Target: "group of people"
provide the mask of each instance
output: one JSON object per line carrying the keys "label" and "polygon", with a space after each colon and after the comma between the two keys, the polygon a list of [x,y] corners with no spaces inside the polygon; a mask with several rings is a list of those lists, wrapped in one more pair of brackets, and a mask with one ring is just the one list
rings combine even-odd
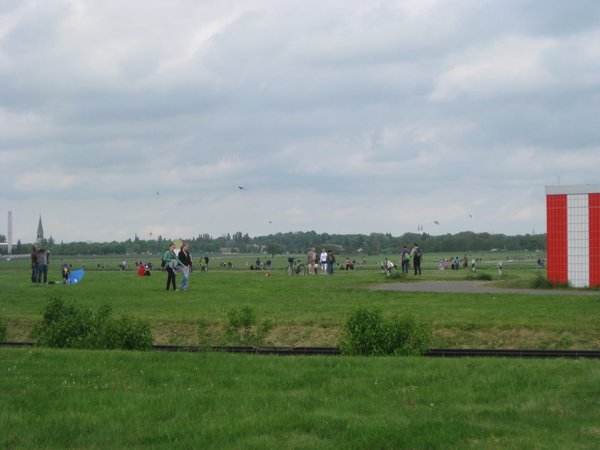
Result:
{"label": "group of people", "polygon": [[[175,251],[176,246],[175,243],[171,243],[168,250],[166,250],[163,256],[163,261],[164,267],[167,272],[167,280],[166,291],[170,290],[171,286],[174,291],[184,291],[188,289],[189,283],[189,276],[192,269],[192,257],[189,251],[189,247],[187,243],[182,244],[178,252]],[[176,284],[176,274],[177,272],[181,273],[182,279],[178,287]]]}
{"label": "group of people", "polygon": [[414,271],[414,275],[421,275],[422,250],[419,245],[415,242],[412,249],[409,249],[407,244],[404,244],[400,254],[400,262],[402,273],[408,274],[411,266],[412,265]]}
{"label": "group of people", "polygon": [[319,270],[319,266],[322,275],[334,275],[334,266],[336,261],[334,253],[331,249],[326,250],[322,248],[322,252],[318,255],[316,249],[317,248],[311,248],[307,255],[307,259],[308,273],[312,275],[313,274],[317,274]]}
{"label": "group of people", "polygon": [[31,265],[32,269],[31,278],[32,283],[36,283],[41,284],[43,279],[43,284],[47,284],[48,265],[50,258],[50,253],[46,248],[42,247],[38,249],[33,245],[31,255]]}
{"label": "group of people", "polygon": [[140,260],[139,259],[136,263],[136,270],[138,275],[141,276],[151,276],[152,262],[144,263]]}
{"label": "group of people", "polygon": [[[414,275],[421,275],[422,250],[417,243],[414,243],[413,249],[409,249],[407,244],[404,244],[400,254],[400,265],[402,272],[408,274],[411,264],[414,270]],[[381,264],[381,269],[389,276],[395,268],[394,263],[386,257]]]}

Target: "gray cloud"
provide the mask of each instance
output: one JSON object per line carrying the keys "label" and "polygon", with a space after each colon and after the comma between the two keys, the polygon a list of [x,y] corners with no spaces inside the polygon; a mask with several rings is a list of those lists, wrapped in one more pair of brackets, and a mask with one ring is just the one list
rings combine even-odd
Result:
{"label": "gray cloud", "polygon": [[24,1],[0,6],[0,210],[13,210],[16,235],[25,241],[33,240],[39,213],[57,240],[108,240],[160,234],[173,237],[241,231],[252,234],[313,229],[320,232],[414,232],[419,224],[432,234],[466,230],[517,233],[545,230],[544,184],[597,182],[599,134],[595,121],[599,110],[600,8],[592,1],[515,2],[434,1],[332,2],[143,2],[72,2],[53,0],[45,2]]}

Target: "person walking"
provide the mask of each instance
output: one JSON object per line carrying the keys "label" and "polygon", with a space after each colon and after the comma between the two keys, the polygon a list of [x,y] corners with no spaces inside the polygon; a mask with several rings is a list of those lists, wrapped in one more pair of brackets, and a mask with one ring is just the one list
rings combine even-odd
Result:
{"label": "person walking", "polygon": [[176,291],[176,272],[177,268],[180,263],[175,252],[175,244],[171,243],[168,250],[166,250],[163,256],[163,260],[165,263],[165,267],[168,275],[167,280],[166,290],[168,291],[172,283],[173,290]]}
{"label": "person walking", "polygon": [[414,242],[414,246],[410,253],[413,263],[414,271],[414,275],[421,275],[422,250],[421,249],[416,242],[415,244]]}
{"label": "person walking", "polygon": [[192,265],[192,259],[191,255],[189,251],[189,246],[187,243],[183,243],[177,256],[180,263],[179,270],[182,275],[182,279],[180,284],[179,289],[183,291],[188,289],[189,281],[189,276],[191,271]]}

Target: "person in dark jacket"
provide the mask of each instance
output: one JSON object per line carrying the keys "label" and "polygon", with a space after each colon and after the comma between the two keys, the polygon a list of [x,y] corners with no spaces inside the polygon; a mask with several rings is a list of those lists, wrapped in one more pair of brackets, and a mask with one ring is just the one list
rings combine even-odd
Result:
{"label": "person in dark jacket", "polygon": [[36,247],[34,246],[32,247],[31,258],[31,267],[32,271],[31,276],[31,280],[33,283],[37,283],[38,264],[37,251]]}
{"label": "person in dark jacket", "polygon": [[169,290],[171,284],[174,291],[176,290],[176,274],[177,268],[180,264],[180,263],[175,252],[175,244],[171,243],[168,250],[166,250],[163,256],[163,260],[165,263],[165,267],[168,274],[166,290]]}
{"label": "person in dark jacket", "polygon": [[191,271],[192,265],[192,259],[191,255],[189,251],[189,247],[187,243],[183,243],[178,254],[178,258],[180,263],[179,270],[182,275],[182,279],[178,289],[183,290],[187,290],[189,282],[189,275]]}

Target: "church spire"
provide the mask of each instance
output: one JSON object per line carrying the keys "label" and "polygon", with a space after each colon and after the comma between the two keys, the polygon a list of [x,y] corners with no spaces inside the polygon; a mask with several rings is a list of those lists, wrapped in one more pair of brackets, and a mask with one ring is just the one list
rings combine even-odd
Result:
{"label": "church spire", "polygon": [[44,236],[42,222],[41,215],[39,217],[39,221],[38,225],[36,243],[40,246],[42,242],[44,238]]}

